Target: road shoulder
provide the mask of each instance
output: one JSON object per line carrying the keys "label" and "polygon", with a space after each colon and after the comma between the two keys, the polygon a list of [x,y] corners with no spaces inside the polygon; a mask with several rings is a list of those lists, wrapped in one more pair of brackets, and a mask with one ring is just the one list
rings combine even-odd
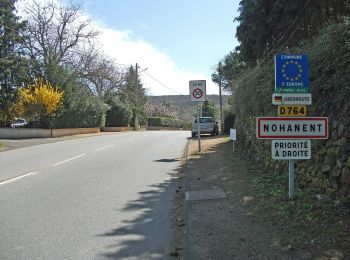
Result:
{"label": "road shoulder", "polygon": [[[176,195],[176,217],[174,223],[177,229],[178,236],[183,235],[182,242],[178,243],[173,255],[181,259],[347,259],[346,241],[342,244],[333,244],[326,241],[327,235],[322,232],[327,232],[331,238],[338,234],[333,234],[324,227],[318,227],[318,222],[300,222],[304,225],[295,226],[293,220],[289,223],[285,221],[290,216],[280,211],[287,206],[296,207],[298,200],[291,204],[287,200],[276,202],[276,194],[267,195],[259,190],[260,186],[254,183],[263,173],[258,164],[249,160],[237,149],[233,154],[231,145],[226,137],[202,138],[202,152],[198,153],[198,146],[196,141],[192,140],[188,149],[188,158],[184,168],[186,176],[180,180],[181,185],[187,186]],[[185,201],[186,192],[199,191],[206,191],[221,190],[227,195],[225,199],[206,199],[189,201]],[[277,188],[264,186],[273,193]],[[313,233],[318,228],[319,234]],[[341,231],[339,237],[345,234]],[[298,213],[303,215],[303,210]],[[316,229],[311,226],[316,224]]]}

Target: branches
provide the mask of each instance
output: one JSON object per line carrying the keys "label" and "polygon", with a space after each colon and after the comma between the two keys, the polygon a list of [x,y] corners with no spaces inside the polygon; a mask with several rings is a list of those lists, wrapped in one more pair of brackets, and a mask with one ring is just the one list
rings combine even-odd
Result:
{"label": "branches", "polygon": [[[6,109],[6,113],[0,113],[0,125],[8,124],[11,120],[11,114],[8,109],[15,100],[17,94],[23,94],[23,88],[20,92],[20,86],[27,85],[28,82],[35,82],[39,78],[59,86],[59,91],[64,91],[62,106],[55,120],[44,113],[37,113],[37,117],[32,121],[49,120],[45,123],[54,123],[61,126],[73,125],[80,126],[100,125],[103,121],[104,113],[111,107],[107,105],[116,100],[127,77],[127,73],[118,67],[114,60],[99,51],[97,40],[98,33],[94,28],[89,18],[83,14],[79,5],[70,4],[64,5],[60,1],[50,0],[43,1],[39,0],[28,1],[24,9],[26,22],[19,23],[14,13],[14,0],[5,0],[7,9],[2,8],[0,14],[0,22],[0,83],[9,82],[6,87],[0,86],[0,106]],[[135,99],[125,99],[124,103],[136,103],[133,107],[134,111],[140,111],[145,102],[144,90],[141,94],[135,90]],[[25,81],[14,69],[16,64],[18,70],[26,70]],[[71,116],[82,115],[84,119],[78,121]],[[26,38],[22,37],[22,26]],[[24,69],[21,63],[25,63],[26,67]],[[9,81],[12,76],[17,79]],[[19,48],[24,52],[17,52]],[[140,82],[136,86],[142,86]]]}
{"label": "branches", "polygon": [[79,61],[76,68],[78,75],[90,88],[95,94],[99,96],[105,100],[109,99],[118,93],[121,89],[122,85],[124,81],[124,76],[122,70],[118,68],[118,67],[113,60],[97,50],[97,48],[91,45],[90,48],[86,49],[79,54]]}
{"label": "branches", "polygon": [[27,5],[25,10],[27,15],[28,23],[28,30],[30,37],[26,45],[30,57],[42,62],[44,64],[49,64],[52,62],[56,62],[60,64],[68,63],[75,52],[75,48],[81,43],[94,39],[99,34],[92,27],[89,19],[85,18],[81,11],[81,7],[77,5],[63,6],[58,5],[54,2],[50,2],[43,4],[34,0],[31,5]]}

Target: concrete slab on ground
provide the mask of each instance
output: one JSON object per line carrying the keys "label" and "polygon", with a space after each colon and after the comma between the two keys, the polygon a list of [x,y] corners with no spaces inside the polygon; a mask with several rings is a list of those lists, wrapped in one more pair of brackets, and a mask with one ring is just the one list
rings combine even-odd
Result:
{"label": "concrete slab on ground", "polygon": [[223,190],[221,189],[212,189],[214,190],[210,190],[192,191],[187,191],[185,194],[185,198],[187,201],[202,200],[221,199],[227,198]]}

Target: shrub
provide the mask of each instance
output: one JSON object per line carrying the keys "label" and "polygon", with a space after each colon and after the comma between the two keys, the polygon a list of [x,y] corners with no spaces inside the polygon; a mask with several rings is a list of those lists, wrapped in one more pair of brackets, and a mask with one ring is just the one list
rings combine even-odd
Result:
{"label": "shrub", "polygon": [[53,123],[53,127],[57,128],[92,127],[100,127],[104,124],[105,114],[108,109],[108,105],[103,102],[99,97],[93,95],[86,89],[77,83],[76,85],[70,85],[65,87],[65,94],[63,98],[63,107],[57,117]]}
{"label": "shrub", "polygon": [[148,125],[151,126],[163,126],[162,118],[160,117],[148,117]]}
{"label": "shrub", "polygon": [[109,102],[110,108],[107,113],[106,118],[106,126],[110,127],[127,126],[129,123],[132,117],[132,111],[130,107],[122,102],[118,98],[114,98]]}
{"label": "shrub", "polygon": [[55,116],[58,109],[61,104],[63,92],[58,90],[58,87],[54,88],[51,85],[48,81],[45,82],[41,79],[40,79],[31,84],[27,88],[21,87],[18,92],[18,97],[17,101],[13,106],[12,110],[17,116],[26,118],[30,122],[30,126],[38,127],[42,127],[46,128],[50,126],[51,121]]}

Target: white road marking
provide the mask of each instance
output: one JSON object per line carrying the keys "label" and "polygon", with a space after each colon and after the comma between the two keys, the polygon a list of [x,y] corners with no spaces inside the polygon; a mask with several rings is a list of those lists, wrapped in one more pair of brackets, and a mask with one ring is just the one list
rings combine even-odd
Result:
{"label": "white road marking", "polygon": [[87,154],[83,154],[76,156],[72,158],[66,160],[53,164],[53,166],[58,166],[59,165],[67,162],[81,157],[86,155]]}
{"label": "white road marking", "polygon": [[114,146],[114,144],[110,144],[112,145],[108,145],[97,149],[94,151],[99,151],[110,147]]}
{"label": "white road marking", "polygon": [[29,173],[13,178],[2,182],[0,182],[0,186],[3,185],[11,183],[19,180],[26,177],[34,175],[39,173],[38,171],[34,171]]}

